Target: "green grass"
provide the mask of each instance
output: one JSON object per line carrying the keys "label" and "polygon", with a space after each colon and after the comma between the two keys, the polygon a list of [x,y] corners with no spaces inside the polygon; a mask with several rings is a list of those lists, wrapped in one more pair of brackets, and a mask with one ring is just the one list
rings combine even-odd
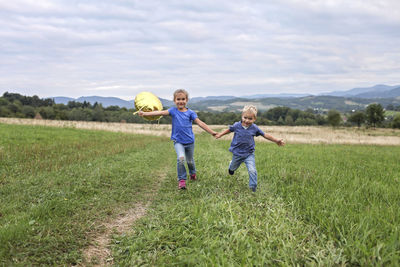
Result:
{"label": "green grass", "polygon": [[318,230],[334,242],[335,246],[341,248],[346,258],[346,263],[366,265],[376,265],[400,263],[400,245],[399,236],[400,214],[400,201],[399,188],[400,182],[399,147],[370,146],[320,145],[316,146],[292,145],[287,147],[285,153],[272,153],[263,147],[258,151],[267,155],[267,161],[271,162],[279,156],[279,163],[272,168],[268,168],[268,163],[261,163],[259,168],[273,178],[270,182],[271,191],[280,196],[287,202],[293,203],[302,221],[317,226]]}
{"label": "green grass", "polygon": [[399,114],[400,114],[400,111],[386,110],[385,111],[385,116],[393,116],[393,117]]}
{"label": "green grass", "polygon": [[99,231],[100,222],[115,215],[118,211],[131,207],[137,202],[142,201],[148,197],[148,193],[154,186],[155,171],[170,164],[158,154],[171,154],[171,147],[166,138],[147,137],[115,133],[28,126],[0,125],[1,142],[0,146],[0,265],[58,265],[63,264],[72,265],[82,261],[81,250],[89,244],[88,236],[90,232]]}
{"label": "green grass", "polygon": [[197,162],[200,180],[189,184],[188,192],[177,192],[174,185],[166,184],[154,205],[154,212],[137,224],[134,235],[117,238],[114,253],[120,265],[191,265],[195,263],[214,266],[250,265],[384,265],[396,265],[400,263],[399,251],[400,199],[399,195],[400,167],[398,163],[399,147],[327,145],[289,145],[282,147],[266,143],[258,143],[256,149],[256,159],[259,176],[259,189],[255,195],[248,190],[248,175],[244,165],[232,176],[227,175],[227,168],[231,155],[227,150],[229,142],[213,140],[209,137],[199,137],[196,146]]}
{"label": "green grass", "polygon": [[177,191],[175,152],[168,138],[69,129],[0,125],[0,153],[0,197],[0,265],[70,265],[82,262],[81,250],[89,244],[88,233],[98,231],[99,222],[116,215],[118,210],[127,209],[145,197],[158,180],[157,175],[162,170],[166,175],[147,215],[136,222],[132,232],[113,236],[112,249],[115,266],[185,266],[189,265],[218,266],[263,266],[313,265],[398,266],[400,262],[400,239],[399,235],[400,215],[400,166],[398,160],[400,147],[379,146],[321,145],[288,145],[282,148],[270,143],[256,143],[256,153],[259,187],[256,193],[249,191],[247,170],[243,164],[232,177],[226,172],[231,156],[228,141],[215,140],[205,133],[196,137],[195,157],[199,181],[189,182],[187,191]]}

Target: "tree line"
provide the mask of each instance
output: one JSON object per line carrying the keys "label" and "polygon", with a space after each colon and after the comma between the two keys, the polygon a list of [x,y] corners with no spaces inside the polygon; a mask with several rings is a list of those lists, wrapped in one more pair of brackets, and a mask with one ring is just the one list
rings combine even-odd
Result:
{"label": "tree line", "polygon": [[[0,117],[30,118],[56,120],[92,121],[107,122],[146,123],[151,123],[170,124],[172,119],[168,116],[163,117],[158,121],[149,122],[138,116],[134,115],[135,109],[128,109],[124,107],[114,106],[103,107],[101,103],[96,103],[70,101],[66,104],[56,104],[52,98],[41,99],[37,96],[25,96],[15,93],[10,93],[6,92],[0,99]],[[317,110],[310,109],[304,110],[294,109],[287,107],[275,107],[265,111],[259,111],[256,123],[259,125],[286,125],[293,126],[308,125],[353,126],[389,127],[396,128],[400,128],[400,106],[387,105],[386,111],[391,111],[390,113],[386,112],[382,106],[374,103],[367,106],[365,110],[360,110],[343,113],[336,110],[331,110],[324,112]],[[206,123],[212,125],[228,125],[240,120],[241,116],[240,112],[210,112],[198,111],[197,113],[200,119]]]}

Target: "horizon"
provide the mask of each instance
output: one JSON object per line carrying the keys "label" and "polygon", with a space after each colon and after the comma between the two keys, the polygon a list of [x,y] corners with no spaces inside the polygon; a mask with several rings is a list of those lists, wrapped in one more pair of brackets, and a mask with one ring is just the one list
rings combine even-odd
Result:
{"label": "horizon", "polygon": [[[195,98],[218,97],[233,97],[244,98],[253,97],[259,95],[270,95],[271,97],[275,96],[294,95],[300,95],[297,97],[306,96],[314,96],[329,95],[330,93],[345,92],[356,89],[366,89],[373,88],[379,86],[395,87],[400,87],[400,84],[396,85],[378,84],[374,84],[376,85],[365,87],[356,87],[345,90],[325,92],[316,94],[298,93],[284,93],[286,92],[278,93],[261,93],[257,94],[237,95],[209,95],[195,96],[191,96],[189,91],[189,98],[191,99]],[[16,93],[27,96],[32,96],[36,95],[42,99],[48,98],[52,99],[57,98],[70,98],[76,100],[80,98],[95,97],[112,98],[116,98],[121,99],[127,101],[134,101],[136,95],[131,98],[124,98],[116,96],[92,95],[83,95],[75,97],[63,95],[55,96],[42,97],[42,96],[36,94],[28,95],[17,92],[7,91],[7,90],[2,93],[2,96],[5,92],[12,93]],[[173,92],[171,92],[171,97],[166,97],[156,96],[163,99],[167,100],[171,100]]]}

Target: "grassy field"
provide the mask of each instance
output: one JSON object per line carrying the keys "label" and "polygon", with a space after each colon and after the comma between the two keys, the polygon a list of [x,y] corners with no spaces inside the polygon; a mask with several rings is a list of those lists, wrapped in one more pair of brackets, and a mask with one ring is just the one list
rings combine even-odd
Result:
{"label": "grassy field", "polygon": [[[321,126],[260,126],[260,128],[274,136],[278,136],[285,139],[289,144],[345,144],[368,145],[382,145],[389,146],[391,145],[400,146],[400,130],[388,128],[342,127],[333,128]],[[113,123],[86,121],[72,121],[46,120],[11,118],[0,118],[0,123],[24,125],[32,125],[71,128],[93,130],[100,130],[138,134],[152,135],[169,137],[171,132],[171,125],[163,124],[143,124],[121,123]],[[221,131],[227,127],[226,125],[212,125],[212,128],[217,131]],[[192,130],[197,134],[204,132],[200,127],[195,124]],[[223,139],[228,140],[232,136],[224,136]],[[270,142],[262,138],[262,141]]]}
{"label": "grassy field", "polygon": [[389,116],[394,117],[400,114],[400,111],[386,110],[385,111],[385,116]]}
{"label": "grassy field", "polygon": [[[260,141],[256,146],[256,159],[259,183],[258,192],[252,193],[248,188],[248,175],[244,165],[232,177],[226,173],[231,155],[228,151],[229,140],[216,140],[205,134],[197,135],[195,155],[199,181],[189,182],[187,191],[177,191],[175,153],[167,137],[163,137],[37,126],[0,125],[0,250],[0,265],[60,265],[89,264],[83,260],[83,251],[93,241],[90,237],[97,232],[102,232],[102,222],[116,217],[121,210],[126,210],[142,201],[161,183],[148,212],[132,226],[132,231],[122,234],[113,233],[111,241],[113,263],[118,266],[152,265],[191,265],[196,264],[212,266],[291,265],[388,265],[396,266],[400,264],[400,198],[399,189],[400,181],[399,146],[303,144],[288,144],[284,147]],[[159,180],[160,171],[165,175],[165,179]]]}
{"label": "grassy field", "polygon": [[[0,124],[0,209],[0,265],[45,265],[76,264],[82,262],[82,249],[89,245],[91,233],[101,231],[102,222],[148,197],[148,193],[153,190],[158,180],[155,175],[158,169],[171,166],[173,152],[167,138],[137,136],[128,134],[33,126],[24,126]],[[169,155],[166,160],[158,155]]]}

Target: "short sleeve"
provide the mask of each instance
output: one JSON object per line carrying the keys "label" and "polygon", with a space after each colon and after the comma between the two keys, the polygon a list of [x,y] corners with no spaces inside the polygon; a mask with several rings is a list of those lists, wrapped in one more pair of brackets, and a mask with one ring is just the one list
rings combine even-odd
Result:
{"label": "short sleeve", "polygon": [[231,132],[235,132],[235,131],[237,128],[239,122],[234,123],[233,125],[229,125],[229,131]]}
{"label": "short sleeve", "polygon": [[172,116],[174,114],[175,110],[175,109],[176,108],[172,107],[168,109],[169,114]]}
{"label": "short sleeve", "polygon": [[197,116],[196,112],[192,111],[190,114],[190,120],[193,121],[197,118],[199,117]]}
{"label": "short sleeve", "polygon": [[257,126],[256,127],[257,131],[256,129],[256,136],[264,136],[264,132]]}

